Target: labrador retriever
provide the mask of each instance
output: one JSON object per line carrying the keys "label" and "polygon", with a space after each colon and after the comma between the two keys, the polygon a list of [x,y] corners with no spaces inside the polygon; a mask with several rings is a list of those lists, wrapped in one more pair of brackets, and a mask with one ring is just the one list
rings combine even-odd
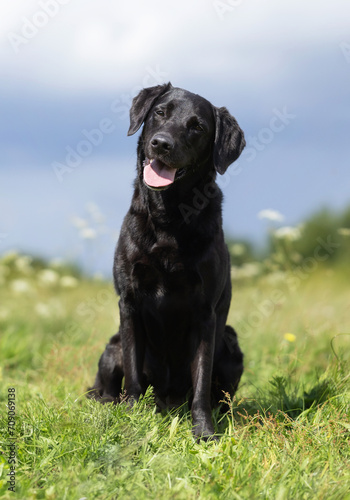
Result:
{"label": "labrador retriever", "polygon": [[222,193],[215,181],[216,173],[222,174],[239,156],[245,145],[244,135],[237,122],[225,107],[217,108],[200,96],[168,84],[143,89],[133,100],[128,135],[135,134],[144,124],[137,148],[137,174],[130,208],[123,222],[114,260],[114,284],[119,297],[120,331],[112,337],[100,359],[97,376],[90,395],[103,402],[110,401],[118,402],[124,376],[125,391],[130,404],[136,402],[149,385],[153,386],[156,399],[160,407],[174,407],[190,399],[194,436],[205,439],[213,438],[214,430],[210,409],[222,399],[224,391],[234,395],[243,371],[243,358],[234,329],[226,324],[231,298],[230,260],[222,228]]}

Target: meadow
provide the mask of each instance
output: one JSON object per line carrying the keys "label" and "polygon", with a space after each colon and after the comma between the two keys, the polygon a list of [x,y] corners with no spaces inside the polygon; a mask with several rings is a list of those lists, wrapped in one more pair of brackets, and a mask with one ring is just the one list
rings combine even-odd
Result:
{"label": "meadow", "polygon": [[[1,414],[0,497],[4,499],[196,499],[350,499],[350,420],[349,416],[350,274],[347,265],[331,265],[322,259],[326,251],[322,248],[314,256],[286,266],[266,265],[262,271],[253,262],[233,267],[232,274],[234,286],[229,322],[237,328],[242,349],[245,355],[245,371],[236,396],[232,402],[223,394],[222,411],[212,412],[219,442],[196,442],[191,433],[191,418],[187,407],[160,413],[156,411],[151,389],[131,411],[126,404],[101,405],[85,397],[86,388],[93,382],[99,357],[108,339],[118,328],[118,303],[111,282],[86,277],[75,269],[58,262],[49,264],[15,252],[4,255],[0,261],[0,350]],[[240,254],[237,245],[232,253]]]}

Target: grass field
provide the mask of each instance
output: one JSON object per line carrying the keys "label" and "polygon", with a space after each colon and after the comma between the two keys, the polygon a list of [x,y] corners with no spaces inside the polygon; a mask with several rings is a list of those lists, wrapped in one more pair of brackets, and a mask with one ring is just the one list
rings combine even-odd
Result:
{"label": "grass field", "polygon": [[[191,420],[187,408],[165,413],[156,413],[151,391],[131,410],[124,404],[103,406],[84,397],[85,388],[93,381],[99,356],[107,340],[118,328],[117,300],[111,283],[83,278],[60,266],[46,268],[14,253],[0,262],[1,453],[0,460],[0,497],[6,499],[196,499],[350,499],[350,420],[349,413],[350,277],[345,269],[331,270],[318,265],[302,274],[276,272],[253,278],[239,278],[235,282],[229,323],[236,326],[245,356],[245,370],[236,399],[224,402],[225,414],[214,413],[215,426],[220,437],[220,442],[196,442],[191,433]],[[12,477],[15,491],[8,490]]]}

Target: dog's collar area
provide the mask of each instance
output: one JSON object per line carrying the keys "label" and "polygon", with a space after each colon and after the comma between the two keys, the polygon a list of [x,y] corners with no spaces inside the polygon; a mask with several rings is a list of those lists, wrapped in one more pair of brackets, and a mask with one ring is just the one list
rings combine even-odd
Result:
{"label": "dog's collar area", "polygon": [[147,187],[151,189],[159,191],[166,189],[170,186],[176,181],[184,176],[186,172],[186,168],[177,168],[169,166],[159,159],[150,159],[146,158],[143,163],[143,180]]}

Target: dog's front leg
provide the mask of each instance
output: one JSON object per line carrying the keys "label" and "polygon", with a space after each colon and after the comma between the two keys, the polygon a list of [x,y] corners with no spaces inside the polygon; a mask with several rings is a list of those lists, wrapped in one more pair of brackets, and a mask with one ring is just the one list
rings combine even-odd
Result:
{"label": "dog's front leg", "polygon": [[200,335],[199,341],[194,358],[191,364],[191,371],[193,390],[193,400],[191,409],[193,422],[193,431],[194,435],[200,438],[207,439],[214,435],[214,429],[211,414],[211,406],[210,402],[214,347],[215,341],[215,319],[211,318],[210,320],[203,322],[202,327],[203,330]]}
{"label": "dog's front leg", "polygon": [[138,400],[143,391],[142,382],[142,376],[145,347],[145,343],[144,334],[141,321],[138,315],[132,306],[128,305],[125,301],[120,300],[119,304],[120,312],[120,331],[123,355],[123,364],[125,380],[125,390],[131,405]]}

